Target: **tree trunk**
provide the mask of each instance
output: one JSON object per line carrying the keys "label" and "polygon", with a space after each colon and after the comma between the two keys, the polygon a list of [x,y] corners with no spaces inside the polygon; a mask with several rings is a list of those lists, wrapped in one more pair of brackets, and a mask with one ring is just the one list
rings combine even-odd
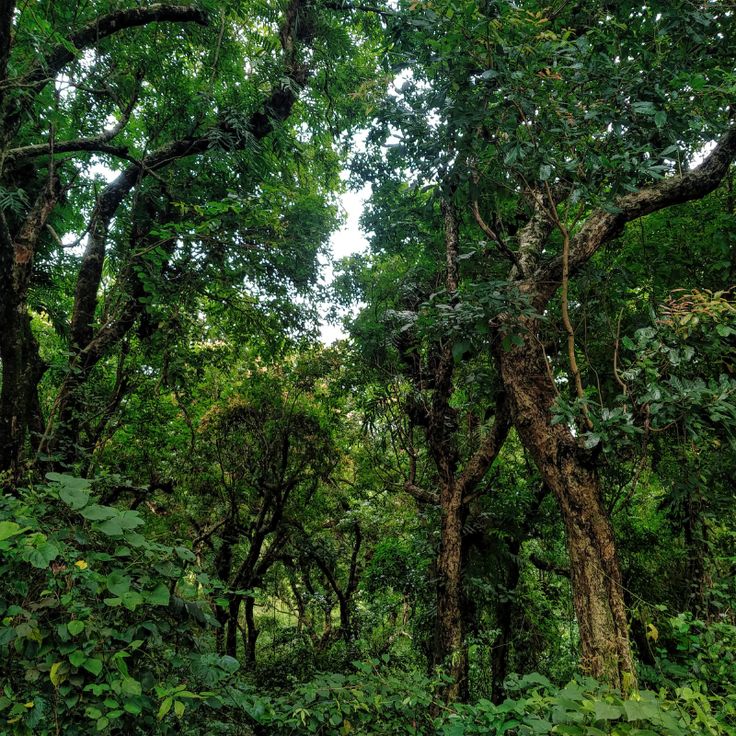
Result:
{"label": "tree trunk", "polygon": [[230,597],[228,605],[227,624],[225,644],[225,652],[229,657],[237,658],[237,636],[239,615],[242,597],[234,595]]}
{"label": "tree trunk", "polygon": [[253,597],[247,596],[245,599],[245,616],[247,632],[245,659],[248,664],[255,665],[256,661],[256,645],[259,632],[256,627],[254,613],[254,607],[255,601]]}
{"label": "tree trunk", "polygon": [[536,339],[536,324],[528,319],[522,345],[504,351],[499,345],[498,356],[503,382],[511,402],[514,424],[522,443],[531,454],[545,482],[555,495],[560,508],[566,530],[574,605],[580,634],[581,666],[584,672],[620,690],[627,690],[635,684],[634,666],[630,648],[627,618],[620,572],[612,528],[602,502],[598,480],[594,466],[565,423],[550,424],[556,392],[544,354]]}
{"label": "tree trunk", "polygon": [[0,340],[0,361],[2,365],[2,389],[0,393],[0,471],[10,471],[12,477],[17,478],[28,425],[34,423],[34,416],[37,409],[37,386],[46,368],[38,355],[38,345],[31,331],[30,318],[26,311],[25,302],[17,305],[10,303],[4,311]]}
{"label": "tree trunk", "polygon": [[462,609],[462,533],[464,510],[462,499],[462,490],[456,483],[450,483],[443,486],[440,493],[441,513],[441,545],[437,562],[438,583],[437,594],[437,633],[434,660],[434,665],[444,665],[453,680],[444,693],[445,701],[450,702],[467,699],[468,687],[468,654],[465,642]]}

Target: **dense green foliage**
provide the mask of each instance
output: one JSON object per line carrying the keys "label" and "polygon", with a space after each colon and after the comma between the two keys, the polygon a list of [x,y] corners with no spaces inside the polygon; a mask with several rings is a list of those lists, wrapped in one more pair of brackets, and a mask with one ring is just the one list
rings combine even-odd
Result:
{"label": "dense green foliage", "polygon": [[[505,1],[195,0],[184,2],[0,0],[0,734],[294,735],[729,736],[736,733],[736,219],[735,174],[736,12],[728,2]],[[341,223],[340,197],[348,187],[370,189],[361,220],[369,247],[334,264],[328,242]],[[343,314],[344,338],[327,347],[317,337],[324,313]]]}

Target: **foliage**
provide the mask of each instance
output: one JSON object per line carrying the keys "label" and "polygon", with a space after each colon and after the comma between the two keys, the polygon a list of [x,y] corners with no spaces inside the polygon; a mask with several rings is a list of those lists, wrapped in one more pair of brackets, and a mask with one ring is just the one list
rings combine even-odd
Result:
{"label": "foliage", "polygon": [[160,728],[158,723],[174,704],[176,717],[195,709],[209,695],[191,691],[185,683],[192,677],[193,651],[212,620],[191,567],[194,556],[185,545],[166,546],[142,534],[144,520],[139,512],[100,504],[89,481],[50,472],[48,485],[40,484],[3,499],[0,520],[0,546],[2,553],[0,600],[3,691],[0,706],[5,727],[17,733],[42,734],[135,731],[177,732],[176,720]]}

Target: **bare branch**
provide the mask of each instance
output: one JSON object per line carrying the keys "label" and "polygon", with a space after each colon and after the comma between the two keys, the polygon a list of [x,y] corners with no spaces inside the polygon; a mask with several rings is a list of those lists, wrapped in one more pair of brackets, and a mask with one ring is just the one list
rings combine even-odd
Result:
{"label": "bare branch", "polygon": [[471,204],[471,209],[477,223],[486,236],[490,238],[496,245],[500,253],[514,264],[523,275],[523,268],[517,256],[491,227],[484,220],[480,213],[477,200],[473,200]]}
{"label": "bare branch", "polygon": [[505,441],[512,424],[510,409],[504,394],[497,400],[494,425],[481,442],[480,446],[466,464],[457,481],[461,493],[464,497],[472,493],[493,463],[498,455]]}

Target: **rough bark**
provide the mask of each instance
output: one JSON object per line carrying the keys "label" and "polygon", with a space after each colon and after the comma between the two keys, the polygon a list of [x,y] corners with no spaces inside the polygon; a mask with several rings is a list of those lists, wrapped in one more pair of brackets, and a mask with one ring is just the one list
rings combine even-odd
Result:
{"label": "rough bark", "polygon": [[250,666],[255,665],[256,661],[256,645],[259,632],[256,626],[254,611],[255,601],[253,597],[247,596],[245,599],[245,617],[247,637],[246,635],[245,660]]}
{"label": "rough bark", "polygon": [[3,226],[0,262],[0,361],[2,365],[2,388],[0,392],[0,470],[11,471],[11,477],[15,477],[18,471],[27,427],[34,422],[37,405],[37,386],[44,372],[44,366],[39,356],[37,343],[32,333],[27,308],[27,297],[38,239],[60,195],[61,187],[59,179],[52,173],[46,185],[36,199],[15,237],[11,239],[10,233]]}
{"label": "rough bark", "polygon": [[[581,640],[583,670],[624,691],[636,683],[620,571],[610,519],[602,504],[595,462],[583,449],[565,424],[550,425],[556,393],[547,360],[538,341],[538,325],[528,317],[511,326],[514,331],[523,330],[523,344],[506,350],[496,345],[496,355],[520,440],[533,457],[545,482],[555,495],[565,524],[575,608]],[[725,176],[736,154],[736,127],[731,127],[699,167],[618,198],[613,207],[594,211],[571,238],[567,258],[560,257],[546,262],[542,260],[543,249],[555,220],[555,215],[536,205],[531,220],[519,233],[519,250],[523,271],[512,269],[511,276],[541,314],[562,283],[567,259],[570,278],[585,265],[596,252],[619,235],[628,222],[673,205],[701,198],[716,188]],[[508,316],[502,316],[500,322],[513,320]]]}
{"label": "rough bark", "polygon": [[635,671],[629,643],[627,618],[620,572],[612,528],[603,504],[594,464],[564,423],[551,425],[552,410],[556,396],[543,353],[534,338],[536,325],[527,320],[523,344],[507,351],[499,350],[498,355],[503,380],[510,400],[515,427],[522,442],[532,455],[545,483],[554,494],[561,509],[566,531],[574,604],[581,638],[581,665],[585,672],[620,689],[630,688],[635,682]]}

